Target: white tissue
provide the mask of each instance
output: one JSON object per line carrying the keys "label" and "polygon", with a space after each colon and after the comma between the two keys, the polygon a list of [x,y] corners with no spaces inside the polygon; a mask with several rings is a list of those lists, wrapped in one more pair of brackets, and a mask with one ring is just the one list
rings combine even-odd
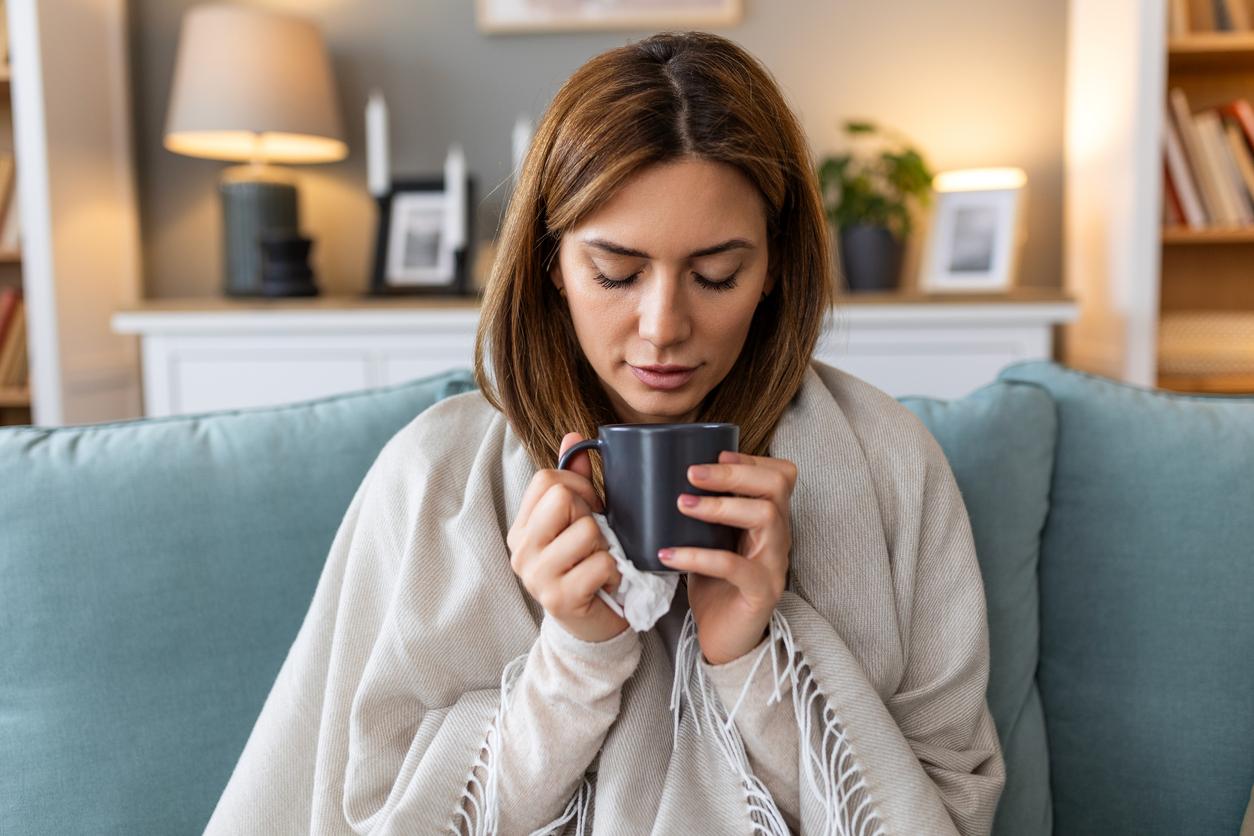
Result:
{"label": "white tissue", "polygon": [[652,572],[639,570],[626,556],[617,537],[609,525],[605,515],[593,512],[593,516],[609,544],[608,550],[613,557],[622,576],[621,582],[613,595],[600,588],[597,593],[615,613],[627,620],[632,629],[638,632],[647,631],[663,615],[669,611],[680,576],[680,572]]}

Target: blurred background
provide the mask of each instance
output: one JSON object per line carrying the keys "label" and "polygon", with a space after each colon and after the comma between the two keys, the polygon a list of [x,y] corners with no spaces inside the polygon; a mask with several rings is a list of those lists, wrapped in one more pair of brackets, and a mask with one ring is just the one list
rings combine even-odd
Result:
{"label": "blurred background", "polygon": [[1254,94],[1254,43],[1244,2],[909,1],[881,4],[811,0],[690,0],[600,3],[515,0],[286,0],[209,4],[169,0],[8,0],[0,120],[6,210],[0,244],[0,422],[57,425],[278,403],[391,383],[469,364],[478,303],[517,163],[535,124],[559,85],[588,57],[664,29],[706,29],[733,39],[761,59],[778,81],[808,135],[841,257],[835,281],[842,294],[818,354],[896,395],[960,396],[1013,360],[1046,357],[1133,383],[1189,391],[1254,392],[1254,119],[1242,119]]}

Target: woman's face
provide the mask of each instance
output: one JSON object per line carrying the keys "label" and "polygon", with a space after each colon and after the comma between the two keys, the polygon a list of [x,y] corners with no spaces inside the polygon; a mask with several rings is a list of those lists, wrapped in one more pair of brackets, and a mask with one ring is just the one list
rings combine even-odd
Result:
{"label": "woman's face", "polygon": [[[699,402],[727,375],[741,351],[756,307],[774,282],[768,277],[765,208],[755,186],[735,168],[723,163],[686,158],[649,167],[639,172],[593,215],[564,234],[551,273],[552,282],[564,292],[580,345],[624,424],[694,421]],[[690,371],[660,375],[647,371],[649,366],[677,366]]]}

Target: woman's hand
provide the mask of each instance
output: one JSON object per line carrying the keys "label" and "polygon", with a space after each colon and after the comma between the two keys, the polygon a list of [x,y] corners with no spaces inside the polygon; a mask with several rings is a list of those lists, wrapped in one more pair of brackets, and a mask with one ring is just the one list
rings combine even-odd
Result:
{"label": "woman's hand", "polygon": [[[791,547],[789,505],[797,474],[796,464],[788,460],[723,451],[717,464],[689,468],[689,482],[702,489],[736,494],[732,496],[710,497],[684,493],[677,499],[681,513],[709,522],[720,523],[743,529],[737,552],[691,547],[666,548],[659,556],[666,565],[689,572],[688,596],[704,657],[709,664],[718,665],[734,660],[755,647],[765,637],[771,616],[785,588]],[[697,501],[691,506],[684,503],[692,498]]]}
{"label": "woman's hand", "polygon": [[[576,454],[569,470],[545,469],[537,471],[524,495],[517,516],[506,538],[511,554],[511,567],[534,599],[573,636],[592,643],[614,638],[630,625],[613,611],[596,595],[599,588],[614,592],[622,578],[592,512],[604,513],[591,481],[591,462],[586,451]],[[567,433],[562,440],[561,454],[583,438],[578,433]]]}

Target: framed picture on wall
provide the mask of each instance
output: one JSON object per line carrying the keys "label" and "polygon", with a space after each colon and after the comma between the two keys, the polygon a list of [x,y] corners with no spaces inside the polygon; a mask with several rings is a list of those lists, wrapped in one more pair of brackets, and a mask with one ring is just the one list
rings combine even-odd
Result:
{"label": "framed picture on wall", "polygon": [[1019,246],[1022,240],[1022,219],[1020,209],[1022,189],[938,192],[920,275],[920,290],[936,292],[962,291],[983,292],[1009,291],[1015,284]]}
{"label": "framed picture on wall", "polygon": [[[465,184],[466,201],[454,200],[447,189],[443,177],[394,179],[388,192],[378,198],[378,219],[371,295],[429,294],[434,295],[462,295],[467,294],[466,245],[450,243],[455,238],[462,242],[470,240],[470,177]],[[461,223],[459,231],[453,227]]]}
{"label": "framed picture on wall", "polygon": [[699,28],[739,25],[742,17],[742,0],[476,0],[476,24],[479,31],[490,34],[520,32],[554,32],[576,30]]}

